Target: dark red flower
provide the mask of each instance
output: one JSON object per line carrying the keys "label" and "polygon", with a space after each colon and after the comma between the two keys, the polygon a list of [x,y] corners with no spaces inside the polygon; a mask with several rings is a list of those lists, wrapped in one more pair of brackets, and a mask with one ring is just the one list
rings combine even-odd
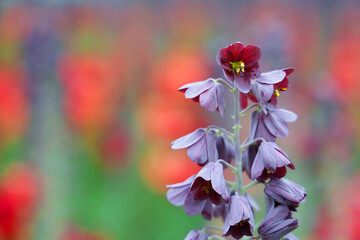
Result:
{"label": "dark red flower", "polygon": [[256,78],[260,76],[261,71],[260,66],[258,62],[261,57],[261,51],[258,47],[251,45],[244,47],[243,43],[237,42],[232,44],[225,48],[220,49],[217,54],[216,60],[219,65],[223,70],[225,77],[229,80],[233,82],[235,81],[237,87],[241,92],[245,93],[249,92],[251,87],[251,83],[250,79]]}

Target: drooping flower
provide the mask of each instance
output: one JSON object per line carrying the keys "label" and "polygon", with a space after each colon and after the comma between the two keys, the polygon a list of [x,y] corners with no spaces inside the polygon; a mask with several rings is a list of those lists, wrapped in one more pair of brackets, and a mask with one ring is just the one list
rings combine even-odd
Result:
{"label": "drooping flower", "polygon": [[190,191],[185,201],[185,212],[189,206],[189,202],[192,202],[187,198],[189,198],[195,201],[200,201],[208,199],[215,205],[219,205],[225,202],[228,202],[229,198],[229,194],[223,173],[223,165],[219,162],[209,162],[202,168],[196,176],[191,186]]}
{"label": "drooping flower", "polygon": [[185,238],[184,240],[207,240],[208,238],[206,234],[202,232],[201,232],[198,230],[191,230]]}
{"label": "drooping flower", "polygon": [[251,178],[262,182],[269,178],[280,178],[286,175],[286,166],[292,169],[296,169],[292,163],[287,156],[275,143],[271,142],[262,142],[256,155],[252,166],[251,173]]}
{"label": "drooping flower", "polygon": [[246,172],[249,177],[251,178],[251,172],[252,166],[260,144],[259,143],[255,143],[255,144],[250,145],[244,152],[242,156],[242,170]]}
{"label": "drooping flower", "polygon": [[283,109],[276,109],[273,111],[268,111],[266,114],[262,111],[253,111],[251,118],[250,135],[249,139],[255,139],[261,137],[268,141],[274,142],[277,137],[283,138],[288,136],[289,132],[289,128],[288,127],[287,122],[293,122],[297,120],[297,115],[290,111]]}
{"label": "drooping flower", "polygon": [[236,85],[240,92],[246,93],[250,91],[251,83],[250,79],[259,78],[261,71],[260,66],[258,62],[261,57],[261,50],[257,47],[252,45],[244,46],[241,42],[237,42],[232,44],[225,48],[220,49],[217,54],[216,59],[218,64],[223,70],[225,76],[228,80],[233,82],[235,81]]}
{"label": "drooping flower", "polygon": [[215,134],[211,131],[206,130],[202,128],[200,128],[195,131],[180,138],[172,142],[172,149],[180,149],[187,148],[187,154],[191,160],[199,165],[204,165],[208,162],[215,162],[218,158],[218,154],[215,146],[216,144]]}
{"label": "drooping flower", "polygon": [[185,92],[185,98],[189,99],[193,99],[194,101],[199,102],[202,107],[211,112],[218,110],[222,117],[224,114],[225,108],[224,93],[224,89],[222,84],[217,82],[215,79],[210,78],[204,81],[196,82],[187,84],[179,88],[179,91]]}
{"label": "drooping flower", "polygon": [[282,178],[284,179],[272,179],[265,188],[264,191],[267,196],[271,198],[275,201],[275,206],[280,204],[283,205],[287,205],[291,211],[296,211],[296,209],[299,205],[299,203],[303,201],[307,195],[304,187],[289,180]]}
{"label": "drooping flower", "polygon": [[169,202],[176,206],[180,206],[184,205],[186,197],[188,194],[190,190],[190,187],[195,177],[195,175],[194,175],[190,177],[183,182],[170,185],[167,185],[167,188],[170,188],[167,193],[167,198]]}
{"label": "drooping flower", "polygon": [[[274,71],[263,73],[252,83],[251,90],[254,95],[258,101],[261,105],[264,105],[270,100],[273,95],[275,90],[274,88],[274,84],[281,82],[286,76],[285,72],[281,70],[274,70]],[[267,108],[263,108],[264,111]]]}
{"label": "drooping flower", "polygon": [[[251,91],[247,93],[240,93],[239,99],[242,110],[248,106],[248,99],[255,103],[259,103],[262,105],[263,111],[272,110],[276,109],[277,97],[280,96],[280,92],[288,90],[289,81],[287,76],[291,74],[294,70],[293,68],[284,68],[286,69],[277,70],[265,73],[261,73],[260,77],[252,82]],[[273,86],[273,88],[270,87]]]}
{"label": "drooping flower", "polygon": [[249,202],[245,197],[236,195],[232,195],[230,200],[230,204],[229,211],[224,222],[223,233],[224,236],[231,236],[237,239],[241,238],[245,235],[248,236],[252,236],[253,232],[254,225],[254,216]]}
{"label": "drooping flower", "polygon": [[283,205],[275,207],[271,207],[267,212],[262,223],[258,229],[258,232],[262,240],[278,240],[298,227],[298,220],[294,218],[291,218],[291,213],[288,207]]}

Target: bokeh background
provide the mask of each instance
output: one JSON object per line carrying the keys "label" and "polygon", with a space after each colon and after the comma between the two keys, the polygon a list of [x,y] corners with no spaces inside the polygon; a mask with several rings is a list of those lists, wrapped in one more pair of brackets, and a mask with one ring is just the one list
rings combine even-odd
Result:
{"label": "bokeh background", "polygon": [[[156,0],[148,1],[10,0],[0,0],[0,240],[123,240],[152,239],[156,240],[183,239],[190,229],[206,224],[199,216],[191,217],[167,201],[165,185],[181,181],[200,170],[186,156],[184,151],[171,151],[170,146],[171,141],[196,129],[211,124],[219,124],[231,129],[230,117],[232,108],[228,108],[224,120],[216,113],[209,113],[176,91],[184,83],[223,76],[214,57],[219,49],[235,41],[258,45],[262,50],[263,56],[260,62],[264,71],[292,66],[297,70],[290,77],[290,89],[280,95],[280,106],[295,111],[299,117],[297,122],[290,124],[290,138],[277,141],[279,145],[288,152],[297,169],[288,173],[288,177],[307,187],[308,197],[296,214],[302,226],[294,232],[301,239],[360,240],[360,126],[360,27],[360,3],[356,1],[315,0],[299,1],[226,1]],[[251,191],[260,204],[264,206],[261,186]],[[245,118],[242,139],[246,137],[249,118]],[[231,98],[226,105],[231,106]]]}

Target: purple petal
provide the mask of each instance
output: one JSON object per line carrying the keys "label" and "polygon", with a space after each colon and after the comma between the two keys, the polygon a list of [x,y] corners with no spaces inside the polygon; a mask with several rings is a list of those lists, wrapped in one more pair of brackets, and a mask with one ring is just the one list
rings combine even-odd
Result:
{"label": "purple petal", "polygon": [[179,138],[176,140],[172,142],[171,147],[173,149],[181,149],[186,148],[192,145],[201,139],[205,134],[205,130],[201,128],[200,128],[195,131],[191,133]]}
{"label": "purple petal", "polygon": [[[262,105],[268,102],[271,98],[274,92],[274,88],[273,85],[262,84],[260,83],[254,82],[252,85],[252,92],[253,92],[255,96]],[[265,108],[264,109],[265,111]]]}
{"label": "purple petal", "polygon": [[251,82],[249,78],[245,76],[240,76],[235,74],[235,82],[237,87],[240,92],[244,93],[248,93],[250,91],[251,87]]}
{"label": "purple petal", "polygon": [[170,188],[167,193],[167,198],[169,201],[171,203],[176,206],[180,206],[184,205],[185,201],[186,198],[190,190],[190,186],[192,182],[195,177],[195,175],[192,176],[186,180],[184,182],[171,185],[167,185],[167,188]]}
{"label": "purple petal", "polygon": [[223,173],[223,166],[221,163],[217,162],[216,162],[213,167],[211,173],[211,181],[213,189],[219,194],[220,194],[225,201],[228,202],[229,197],[229,193],[226,184],[225,179]]}
{"label": "purple petal", "polygon": [[211,112],[215,111],[216,110],[218,106],[216,92],[216,88],[210,88],[201,94],[199,100],[202,107]]}
{"label": "purple petal", "polygon": [[265,84],[270,84],[272,85],[280,82],[286,77],[286,73],[284,71],[280,70],[276,70],[269,72],[261,73],[260,77],[256,80],[257,82]]}
{"label": "purple petal", "polygon": [[278,115],[273,112],[268,112],[268,113],[264,118],[264,123],[267,128],[270,132],[272,134],[275,136],[283,138],[288,136],[289,132],[288,126],[286,122]]}
{"label": "purple petal", "polygon": [[218,108],[219,112],[222,117],[224,116],[225,107],[224,92],[224,88],[222,84],[216,84],[216,88],[217,100]]}
{"label": "purple petal", "polygon": [[215,80],[210,78],[210,79],[205,80],[203,81],[191,83],[185,85],[180,88],[179,89],[179,90],[183,90],[187,88],[186,92],[185,93],[185,97],[188,99],[194,98],[200,95],[200,94],[214,86],[215,82]]}
{"label": "purple petal", "polygon": [[295,122],[297,118],[297,115],[294,113],[290,111],[283,109],[278,109],[275,111],[275,115],[276,114],[286,122]]}
{"label": "purple petal", "polygon": [[207,200],[194,200],[193,196],[194,194],[191,190],[185,200],[184,207],[185,212],[189,215],[191,216],[200,214],[204,208],[206,204]]}
{"label": "purple petal", "polygon": [[208,160],[208,156],[206,150],[207,150],[206,141],[206,137],[203,137],[202,139],[189,147],[188,146],[187,153],[189,158],[194,162],[200,165],[205,165]]}

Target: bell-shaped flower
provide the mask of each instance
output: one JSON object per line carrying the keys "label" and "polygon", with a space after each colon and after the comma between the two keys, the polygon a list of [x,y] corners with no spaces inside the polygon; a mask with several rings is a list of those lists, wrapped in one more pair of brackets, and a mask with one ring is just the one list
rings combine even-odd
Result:
{"label": "bell-shaped flower", "polygon": [[184,205],[185,201],[186,198],[190,190],[191,185],[195,177],[195,175],[194,175],[190,177],[183,182],[165,186],[168,188],[170,188],[167,193],[167,198],[169,202],[176,206],[180,206]]}
{"label": "bell-shaped flower", "polygon": [[268,141],[273,142],[278,137],[282,138],[287,137],[289,133],[289,129],[287,123],[288,122],[293,122],[297,120],[297,115],[290,111],[283,109],[276,109],[273,111],[268,111],[266,114],[262,111],[254,111],[251,116],[250,135],[249,139],[255,139],[261,137]]}
{"label": "bell-shaped flower", "polygon": [[180,138],[172,142],[172,149],[182,149],[187,148],[187,153],[190,159],[197,164],[202,166],[209,162],[214,162],[218,159],[218,155],[216,147],[216,142],[215,135],[212,131],[201,128],[195,131]]}
{"label": "bell-shaped flower", "polygon": [[298,227],[298,220],[294,218],[291,218],[291,213],[287,206],[282,205],[270,208],[267,212],[262,223],[258,229],[258,232],[262,240],[278,240]]}
{"label": "bell-shaped flower", "polygon": [[209,199],[214,205],[219,205],[225,202],[228,202],[229,198],[229,194],[228,190],[223,173],[223,165],[219,162],[209,162],[202,168],[196,176],[191,186],[190,191],[193,195],[192,198],[197,201]]}
{"label": "bell-shaped flower", "polygon": [[224,236],[230,236],[230,235],[236,239],[239,239],[245,235],[248,236],[252,236],[253,232],[254,225],[254,216],[249,202],[246,197],[236,195],[232,195],[230,200],[230,204],[229,211],[224,222],[223,233]]}
{"label": "bell-shaped flower", "polygon": [[193,99],[194,101],[199,102],[202,107],[211,112],[218,110],[221,116],[223,116],[225,109],[224,92],[224,88],[222,84],[218,82],[214,79],[211,78],[204,81],[196,82],[187,84],[178,89],[180,91],[185,92],[185,98],[189,99]]}
{"label": "bell-shaped flower", "polygon": [[187,235],[184,240],[207,240],[208,238],[206,234],[202,232],[201,232],[198,230],[191,230]]}
{"label": "bell-shaped flower", "polygon": [[284,179],[272,179],[265,188],[264,191],[267,196],[271,198],[275,201],[275,206],[280,204],[281,205],[287,205],[291,211],[296,211],[296,209],[299,205],[299,203],[303,201],[307,195],[304,187],[289,180],[282,178]]}
{"label": "bell-shaped flower", "polygon": [[216,135],[216,146],[218,154],[218,158],[221,159],[225,160],[226,162],[231,163],[231,160],[234,159],[235,152],[235,148],[233,143],[231,139],[226,135],[224,134],[220,134],[222,135]]}
{"label": "bell-shaped flower", "polygon": [[256,179],[261,182],[265,181],[268,178],[280,178],[286,176],[286,166],[292,169],[296,169],[287,156],[276,144],[272,142],[262,142],[255,157],[252,167],[251,172],[251,178]]}
{"label": "bell-shaped flower", "polygon": [[274,84],[281,82],[286,76],[285,72],[281,70],[274,70],[274,71],[263,73],[255,80],[253,82],[251,89],[256,98],[261,105],[265,104],[270,100],[274,93]]}
{"label": "bell-shaped flower", "polygon": [[251,79],[259,78],[261,71],[260,66],[258,62],[261,57],[261,50],[257,47],[252,45],[244,46],[241,42],[237,42],[232,44],[225,48],[220,49],[217,54],[216,59],[218,64],[223,70],[225,77],[230,81],[235,83],[240,92],[246,93],[250,91],[251,85]]}
{"label": "bell-shaped flower", "polygon": [[268,109],[276,109],[277,101],[277,97],[280,96],[280,92],[288,90],[289,81],[287,76],[291,74],[294,70],[293,68],[284,68],[286,69],[277,70],[265,73],[261,73],[260,77],[251,81],[252,82],[251,91],[247,93],[240,93],[239,97],[240,105],[242,109],[246,108],[248,105],[248,99],[255,103],[260,103],[264,112],[266,113]]}

